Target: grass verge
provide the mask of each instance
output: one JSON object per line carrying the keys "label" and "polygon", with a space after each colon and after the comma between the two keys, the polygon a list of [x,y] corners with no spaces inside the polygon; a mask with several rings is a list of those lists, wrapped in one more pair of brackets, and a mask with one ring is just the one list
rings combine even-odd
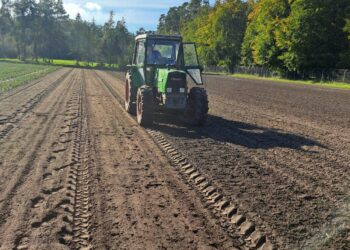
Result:
{"label": "grass verge", "polygon": [[349,89],[350,89],[350,84],[348,83],[336,82],[316,82],[309,80],[310,81],[302,80],[292,80],[279,78],[271,77],[261,77],[253,75],[243,74],[231,74],[220,72],[205,72],[205,74],[212,75],[220,75],[243,79],[248,79],[264,81],[268,81],[280,83],[296,84],[303,85],[308,85],[324,87],[328,88]]}

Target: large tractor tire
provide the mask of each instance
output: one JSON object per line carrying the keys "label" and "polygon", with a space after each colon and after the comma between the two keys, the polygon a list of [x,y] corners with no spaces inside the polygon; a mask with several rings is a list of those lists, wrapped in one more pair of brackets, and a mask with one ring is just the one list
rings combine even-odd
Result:
{"label": "large tractor tire", "polygon": [[143,86],[138,89],[137,94],[137,99],[136,103],[137,109],[137,121],[139,125],[144,126],[148,126],[152,124],[153,123],[154,103],[153,92],[152,88],[146,87],[148,86]]}
{"label": "large tractor tire", "polygon": [[125,89],[125,110],[129,113],[133,115],[136,115],[136,103],[135,96],[134,92],[135,92],[134,88],[132,86],[131,82],[128,80],[126,80]]}
{"label": "large tractor tire", "polygon": [[208,97],[205,89],[197,87],[195,87],[190,90],[188,97],[187,105],[185,113],[186,120],[191,124],[197,126],[203,126],[205,123],[207,119],[209,109],[208,106]]}

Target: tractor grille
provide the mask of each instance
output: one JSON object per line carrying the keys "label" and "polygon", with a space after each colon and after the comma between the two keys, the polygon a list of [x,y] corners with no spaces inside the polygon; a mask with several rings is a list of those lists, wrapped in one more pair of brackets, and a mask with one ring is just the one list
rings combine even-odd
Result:
{"label": "tractor grille", "polygon": [[185,88],[186,90],[186,74],[175,72],[174,73],[170,73],[168,77],[167,88],[171,88],[173,93],[180,93],[180,88]]}

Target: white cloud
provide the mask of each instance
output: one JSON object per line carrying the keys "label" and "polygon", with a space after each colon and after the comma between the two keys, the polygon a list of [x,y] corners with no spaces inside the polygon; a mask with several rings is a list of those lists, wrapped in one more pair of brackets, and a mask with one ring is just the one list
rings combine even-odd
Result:
{"label": "white cloud", "polygon": [[98,3],[88,2],[85,4],[85,8],[88,10],[93,11],[101,11],[102,8]]}
{"label": "white cloud", "polygon": [[103,11],[102,7],[99,4],[91,2],[87,2],[85,5],[77,3],[71,3],[73,2],[68,3],[64,3],[64,7],[71,18],[74,19],[79,12],[83,20],[92,21],[92,19],[95,19],[97,23],[103,23],[108,20],[108,13]]}
{"label": "white cloud", "polygon": [[70,18],[74,19],[79,12],[84,19],[87,15],[88,17],[88,14],[85,9],[82,8],[79,4],[73,3],[65,3],[64,6],[65,9],[70,17]]}

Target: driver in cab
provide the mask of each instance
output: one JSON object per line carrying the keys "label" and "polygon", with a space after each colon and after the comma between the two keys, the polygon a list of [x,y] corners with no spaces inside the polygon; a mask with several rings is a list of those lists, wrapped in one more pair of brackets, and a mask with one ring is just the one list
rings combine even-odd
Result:
{"label": "driver in cab", "polygon": [[147,49],[147,63],[150,64],[159,64],[160,58],[162,57],[160,52],[158,50],[154,50],[152,45],[149,45]]}

